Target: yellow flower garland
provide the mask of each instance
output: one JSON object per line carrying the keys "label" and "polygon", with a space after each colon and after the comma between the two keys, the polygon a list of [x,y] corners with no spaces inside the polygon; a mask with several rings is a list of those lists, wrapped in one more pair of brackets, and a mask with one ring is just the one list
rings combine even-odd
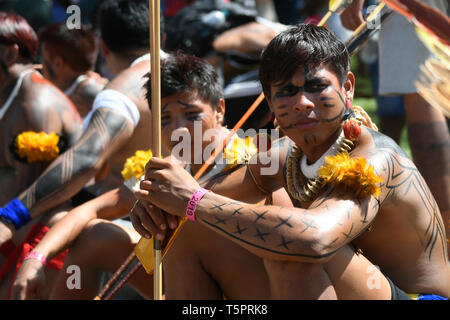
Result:
{"label": "yellow flower garland", "polygon": [[141,178],[145,172],[145,166],[152,156],[152,152],[150,149],[146,151],[142,150],[136,151],[134,156],[127,158],[122,171],[121,172],[123,179],[126,181],[134,177],[136,180]]}
{"label": "yellow flower garland", "polygon": [[54,133],[49,134],[42,132],[25,131],[17,136],[14,141],[14,145],[16,153],[21,159],[26,159],[28,163],[43,162],[50,162],[57,158],[60,151],[58,145],[60,138],[58,134]]}
{"label": "yellow flower garland", "polygon": [[226,170],[233,168],[239,164],[248,163],[251,157],[259,151],[253,142],[252,137],[248,137],[242,138],[237,138],[232,141],[231,145],[226,148],[223,153],[223,157],[225,160],[227,165],[225,169]]}
{"label": "yellow flower garland", "polygon": [[372,195],[376,197],[380,195],[380,188],[377,184],[382,183],[382,178],[376,175],[373,166],[367,164],[366,160],[361,157],[355,158],[351,158],[346,151],[335,156],[327,156],[325,159],[325,163],[318,171],[318,176],[322,181],[323,184],[342,184],[354,191],[356,196],[359,197],[364,198]]}

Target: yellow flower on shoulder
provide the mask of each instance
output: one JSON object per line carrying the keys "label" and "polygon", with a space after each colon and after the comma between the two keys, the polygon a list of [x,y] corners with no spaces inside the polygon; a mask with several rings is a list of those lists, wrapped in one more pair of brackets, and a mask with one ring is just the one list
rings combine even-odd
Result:
{"label": "yellow flower on shoulder", "polygon": [[244,138],[237,138],[232,141],[230,145],[226,147],[223,153],[223,157],[227,163],[225,170],[228,170],[240,164],[248,163],[251,157],[258,152],[258,150],[253,141],[252,137],[248,136]]}
{"label": "yellow flower on shoulder", "polygon": [[27,163],[44,162],[50,162],[57,158],[59,154],[60,150],[58,146],[60,139],[59,135],[55,133],[48,134],[44,132],[25,131],[17,136],[14,141],[14,145],[16,153],[20,159],[26,159]]}
{"label": "yellow flower on shoulder", "polygon": [[145,166],[152,156],[152,152],[150,149],[146,151],[142,150],[136,151],[134,155],[126,159],[123,170],[121,172],[124,182],[125,186],[127,186],[130,190],[135,191],[139,189],[139,183],[143,180],[145,172]]}
{"label": "yellow flower on shoulder", "polygon": [[145,166],[152,156],[152,152],[150,149],[146,151],[141,150],[136,151],[134,155],[126,159],[123,170],[121,172],[122,176],[125,181],[133,177],[137,179],[144,175],[145,171]]}
{"label": "yellow flower on shoulder", "polygon": [[354,191],[356,196],[363,198],[372,195],[376,197],[380,195],[380,187],[377,185],[382,182],[382,177],[377,176],[372,165],[368,165],[365,158],[360,157],[352,159],[346,151],[335,156],[327,156],[325,159],[325,163],[318,171],[318,177],[321,178],[324,184],[328,183],[337,185],[338,184],[342,184]]}

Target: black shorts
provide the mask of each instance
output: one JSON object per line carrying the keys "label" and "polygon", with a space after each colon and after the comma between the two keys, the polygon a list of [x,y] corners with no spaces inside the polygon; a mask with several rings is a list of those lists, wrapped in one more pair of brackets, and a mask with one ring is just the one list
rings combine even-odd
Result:
{"label": "black shorts", "polygon": [[88,191],[84,188],[71,198],[73,207],[76,207],[82,204],[95,198],[96,196]]}
{"label": "black shorts", "polygon": [[399,288],[387,277],[386,278],[390,284],[391,290],[391,300],[412,300],[404,291]]}

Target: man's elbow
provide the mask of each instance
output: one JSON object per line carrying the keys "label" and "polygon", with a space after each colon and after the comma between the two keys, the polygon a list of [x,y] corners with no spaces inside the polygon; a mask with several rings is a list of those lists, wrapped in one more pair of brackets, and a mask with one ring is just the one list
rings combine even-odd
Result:
{"label": "man's elbow", "polygon": [[323,264],[327,262],[334,257],[337,250],[335,246],[333,246],[333,242],[327,234],[323,233],[318,233],[313,235],[305,241],[305,239],[301,240],[302,244],[302,248],[304,252],[304,256],[300,256],[299,260],[306,262]]}
{"label": "man's elbow", "polygon": [[97,152],[94,148],[93,150],[89,151],[78,150],[74,152],[74,163],[78,168],[78,172],[91,172],[95,174],[100,171],[103,166],[103,162],[101,156],[101,152]]}

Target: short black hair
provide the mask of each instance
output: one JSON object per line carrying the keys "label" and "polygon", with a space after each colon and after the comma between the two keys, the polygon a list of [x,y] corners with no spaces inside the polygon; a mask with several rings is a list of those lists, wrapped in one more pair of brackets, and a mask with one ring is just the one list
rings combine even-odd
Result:
{"label": "short black hair", "polygon": [[[220,84],[218,76],[213,66],[203,59],[195,56],[186,54],[181,51],[177,51],[161,60],[161,99],[177,93],[186,93],[188,92],[197,93],[199,97],[205,101],[210,103],[213,109],[219,104],[220,99],[223,99],[223,90]],[[145,85],[147,92],[146,97],[151,108],[151,83],[150,74],[146,74],[149,79]]]}
{"label": "short black hair", "polygon": [[[148,0],[107,0],[101,4],[99,11],[99,23],[101,35],[103,40],[109,49],[116,53],[125,53],[134,49],[149,49],[150,45],[149,26],[149,4]],[[164,21],[161,16],[161,33],[164,33]]]}
{"label": "short black hair", "polygon": [[37,57],[39,45],[39,41],[38,37],[33,29],[26,20],[26,19],[19,15],[14,13],[9,13],[0,11],[0,43],[7,45],[17,44],[20,56],[28,61],[33,62]]}
{"label": "short black hair", "polygon": [[80,29],[69,29],[64,21],[46,27],[40,31],[39,36],[42,45],[45,45],[51,56],[60,56],[75,70],[79,72],[85,72],[93,69],[96,61],[98,51],[94,33],[87,26],[82,25]]}
{"label": "short black hair", "polygon": [[308,24],[300,24],[282,32],[274,38],[262,52],[259,73],[259,77],[266,97],[270,97],[270,85],[274,83],[282,83],[290,80],[300,66],[306,65],[312,70],[320,66],[326,66],[335,73],[341,84],[343,83],[350,68],[350,58],[346,46],[334,34],[326,28]]}

